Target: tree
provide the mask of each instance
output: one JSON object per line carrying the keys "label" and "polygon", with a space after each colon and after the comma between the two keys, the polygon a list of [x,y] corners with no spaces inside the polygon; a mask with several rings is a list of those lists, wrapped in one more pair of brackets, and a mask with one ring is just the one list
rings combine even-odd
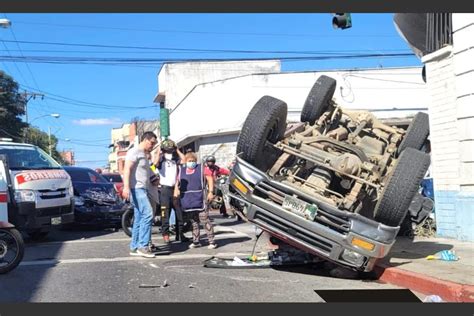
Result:
{"label": "tree", "polygon": [[[28,143],[35,145],[39,147],[46,152],[49,153],[49,137],[48,133],[46,133],[34,127],[29,126],[26,131],[28,138]],[[56,147],[58,143],[58,139],[53,135],[51,135],[51,154],[52,158],[59,162],[60,164],[65,165],[67,164],[61,156]]]}
{"label": "tree", "polygon": [[2,71],[0,71],[0,137],[8,137],[13,139],[13,141],[21,141],[23,136],[23,129],[28,125],[22,121],[21,116],[25,114],[26,99],[18,92],[18,84],[8,75]]}

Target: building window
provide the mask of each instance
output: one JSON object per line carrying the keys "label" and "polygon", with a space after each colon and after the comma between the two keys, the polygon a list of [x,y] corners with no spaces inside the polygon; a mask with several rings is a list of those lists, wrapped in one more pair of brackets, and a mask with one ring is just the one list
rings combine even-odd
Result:
{"label": "building window", "polygon": [[453,45],[452,36],[452,13],[427,13],[427,28],[426,45],[427,53],[431,53],[436,51],[440,49],[446,45]]}

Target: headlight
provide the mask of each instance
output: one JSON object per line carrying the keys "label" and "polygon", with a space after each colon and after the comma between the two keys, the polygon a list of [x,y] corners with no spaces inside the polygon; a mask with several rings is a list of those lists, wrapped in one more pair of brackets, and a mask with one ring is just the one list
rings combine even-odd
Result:
{"label": "headlight", "polygon": [[72,185],[73,184],[70,184],[69,189],[68,189],[70,197],[73,197],[74,195],[74,189]]}
{"label": "headlight", "polygon": [[36,200],[35,192],[31,190],[16,190],[14,195],[15,197],[16,202],[35,202]]}
{"label": "headlight", "polygon": [[83,206],[84,204],[84,199],[80,196],[74,196],[74,202],[75,206]]}
{"label": "headlight", "polygon": [[358,253],[351,250],[345,249],[342,254],[341,256],[344,260],[357,266],[358,267],[362,266],[363,262],[364,264],[365,257],[362,255]]}

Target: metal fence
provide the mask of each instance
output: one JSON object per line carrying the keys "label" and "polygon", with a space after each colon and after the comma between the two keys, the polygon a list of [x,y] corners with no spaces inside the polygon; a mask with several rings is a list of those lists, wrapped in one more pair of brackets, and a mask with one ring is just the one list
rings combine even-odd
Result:
{"label": "metal fence", "polygon": [[452,13],[427,13],[427,28],[426,45],[427,53],[431,53],[440,49],[446,45],[452,45],[453,41],[452,30]]}

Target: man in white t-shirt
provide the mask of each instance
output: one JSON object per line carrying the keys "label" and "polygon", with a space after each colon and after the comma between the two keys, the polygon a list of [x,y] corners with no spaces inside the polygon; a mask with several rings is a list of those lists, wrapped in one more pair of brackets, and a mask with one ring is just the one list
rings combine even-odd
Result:
{"label": "man in white t-shirt", "polygon": [[165,139],[161,144],[158,152],[157,159],[155,164],[159,174],[161,187],[160,196],[161,209],[162,229],[163,238],[165,243],[169,243],[170,224],[169,223],[171,208],[174,208],[176,217],[176,240],[184,242],[189,240],[184,236],[183,229],[183,220],[182,213],[178,205],[174,205],[173,200],[174,187],[176,183],[178,175],[178,169],[180,162],[184,156],[179,150],[174,142],[169,139]]}

